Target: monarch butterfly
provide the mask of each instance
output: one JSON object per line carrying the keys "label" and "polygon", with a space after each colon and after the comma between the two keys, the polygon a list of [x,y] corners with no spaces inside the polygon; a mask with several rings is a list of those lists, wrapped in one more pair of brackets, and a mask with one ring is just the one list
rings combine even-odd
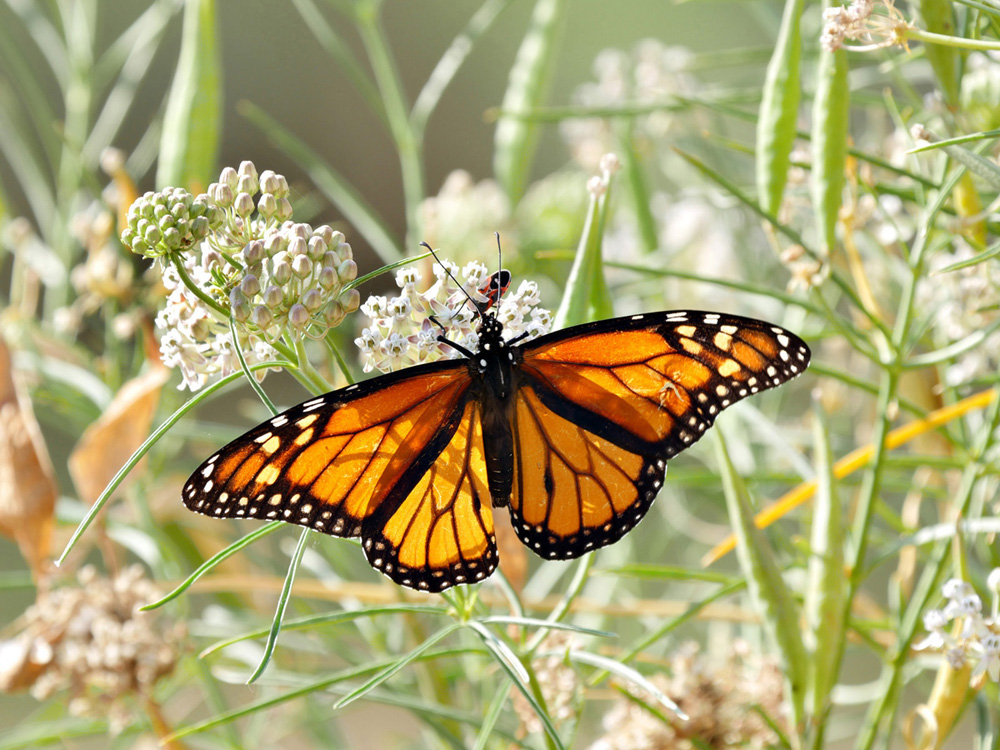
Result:
{"label": "monarch butterfly", "polygon": [[767,322],[715,312],[684,310],[623,317],[580,325],[525,341],[526,333],[507,341],[493,306],[509,283],[510,274],[501,270],[479,290],[487,302],[477,302],[479,343],[475,352],[438,337],[465,357],[431,362],[384,375],[310,399],[257,426],[221,449],[192,474],[181,494],[190,510],[215,517],[279,519],[338,537],[360,537],[368,563],[398,584],[428,592],[486,579],[498,564],[492,509],[507,507],[519,539],[541,558],[569,559],[617,541],[643,518],[663,483],[667,460],[697,441],[725,408],[747,396],[785,383],[808,367],[811,351],[797,335]]}

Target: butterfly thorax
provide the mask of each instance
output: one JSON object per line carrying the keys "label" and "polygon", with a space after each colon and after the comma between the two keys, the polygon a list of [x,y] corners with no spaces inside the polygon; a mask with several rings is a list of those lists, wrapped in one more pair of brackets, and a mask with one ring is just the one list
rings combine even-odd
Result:
{"label": "butterfly thorax", "polygon": [[469,367],[474,379],[479,381],[479,402],[488,482],[492,503],[496,507],[506,506],[510,500],[513,478],[511,470],[514,449],[510,415],[515,388],[516,368],[520,353],[516,347],[509,344],[503,339],[503,325],[492,314],[485,314],[479,327],[479,344],[474,356],[470,359]]}
{"label": "butterfly thorax", "polygon": [[479,342],[476,352],[470,363],[470,369],[474,375],[484,380],[484,386],[492,397],[500,401],[506,401],[511,394],[513,369],[515,358],[515,348],[510,346],[503,338],[503,326],[491,313],[483,316],[478,330]]}

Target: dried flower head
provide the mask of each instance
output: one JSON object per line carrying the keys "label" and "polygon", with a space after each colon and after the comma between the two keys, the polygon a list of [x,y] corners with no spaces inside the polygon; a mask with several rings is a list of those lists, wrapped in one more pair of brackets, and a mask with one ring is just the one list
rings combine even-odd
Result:
{"label": "dried flower head", "polygon": [[[362,352],[365,373],[375,369],[388,372],[412,365],[444,358],[460,358],[462,352],[438,339],[446,332],[448,340],[472,352],[478,347],[477,312],[469,300],[470,295],[480,303],[487,299],[477,291],[490,276],[487,266],[477,262],[468,263],[461,271],[453,263],[443,260],[455,277],[463,281],[460,289],[439,262],[432,265],[436,282],[424,292],[417,292],[419,275],[415,267],[409,266],[398,271],[395,279],[402,293],[396,297],[372,296],[359,308],[370,320],[355,342]],[[503,323],[505,338],[509,339],[526,333],[529,339],[547,332],[551,327],[551,312],[537,306],[540,300],[535,282],[524,280],[515,293],[504,295],[496,311],[497,320]]]}
{"label": "dried flower head", "polygon": [[[1000,683],[1000,595],[1000,568],[991,571],[988,581],[992,597],[990,616],[984,616],[982,600],[969,583],[956,578],[950,579],[941,587],[946,603],[942,608],[927,611],[924,616],[924,626],[929,634],[912,648],[916,650],[933,650],[943,652],[952,668],[958,669],[967,664],[973,666],[969,680],[974,688],[979,689],[988,677],[991,681]],[[960,623],[960,627],[950,627],[953,622]]]}
{"label": "dried flower head", "polygon": [[138,566],[132,566],[113,579],[103,578],[90,567],[83,568],[78,575],[79,586],[60,588],[42,594],[23,616],[24,628],[18,636],[0,644],[0,690],[29,689],[38,700],[45,700],[62,691],[69,691],[68,709],[73,715],[108,719],[112,733],[119,733],[132,722],[128,699],[152,697],[157,681],[172,672],[181,653],[185,630],[182,624],[168,622],[162,615],[140,612],[136,609],[159,598],[160,594]]}
{"label": "dried flower head", "polygon": [[592,750],[691,750],[695,748],[772,747],[780,740],[755,707],[768,716],[780,726],[784,726],[782,674],[775,658],[752,656],[744,643],[738,641],[728,658],[721,663],[709,660],[700,654],[698,644],[688,643],[674,655],[671,663],[672,677],[654,676],[651,681],[674,701],[690,718],[686,722],[669,724],[634,701],[619,699],[603,719],[605,734],[590,746]]}
{"label": "dried flower head", "polygon": [[[532,665],[544,700],[546,712],[557,726],[576,717],[581,694],[581,688],[578,676],[565,654],[578,646],[578,640],[573,634],[566,631],[552,631],[543,639],[538,651],[542,656],[533,660]],[[519,735],[540,734],[543,730],[542,721],[519,689],[511,688],[513,708],[519,720]]]}

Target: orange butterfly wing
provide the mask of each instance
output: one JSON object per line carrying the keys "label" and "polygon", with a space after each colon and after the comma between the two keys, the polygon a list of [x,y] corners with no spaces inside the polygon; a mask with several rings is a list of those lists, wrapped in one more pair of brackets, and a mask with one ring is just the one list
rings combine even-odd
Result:
{"label": "orange butterfly wing", "polygon": [[452,432],[447,445],[429,466],[414,464],[411,470],[418,479],[404,499],[388,501],[363,524],[362,534],[365,553],[370,564],[400,584],[421,590],[438,591],[457,584],[478,582],[492,573],[498,561],[489,490],[486,483],[486,468],[479,405],[470,400],[461,412],[452,413],[456,423],[453,432],[449,424],[442,432]]}
{"label": "orange butterfly wing", "polygon": [[540,338],[524,346],[513,410],[514,484],[510,505],[513,524],[521,540],[540,556],[558,559],[572,558],[618,540],[644,517],[663,482],[667,460],[698,440],[721,410],[753,393],[779,385],[805,370],[811,353],[795,334],[761,321],[715,313],[678,311],[596,322]]}
{"label": "orange butterfly wing", "polygon": [[[181,493],[187,508],[213,517],[275,519],[313,528],[324,533],[345,537],[362,536],[369,559],[400,560],[377,566],[396,581],[405,578],[403,563],[417,567],[409,550],[423,525],[402,528],[399,509],[411,509],[413,497],[429,498],[432,512],[441,512],[423,481],[429,476],[452,477],[455,464],[476,468],[482,453],[481,429],[468,426],[471,381],[465,361],[442,361],[379,377],[302,403],[269,420],[224,447],[193,473]],[[463,574],[470,576],[495,564],[496,553],[492,543],[492,519],[487,508],[477,531],[463,528],[451,540],[431,526],[427,533],[447,547],[453,540],[463,556],[457,565],[452,557],[433,554],[420,559],[434,580],[432,567],[438,564],[450,579]],[[465,509],[478,486],[469,478],[455,480],[456,508]],[[426,513],[423,505],[413,511],[418,519]],[[399,549],[377,549],[377,545],[397,545]],[[477,568],[471,565],[475,554],[482,558]]]}

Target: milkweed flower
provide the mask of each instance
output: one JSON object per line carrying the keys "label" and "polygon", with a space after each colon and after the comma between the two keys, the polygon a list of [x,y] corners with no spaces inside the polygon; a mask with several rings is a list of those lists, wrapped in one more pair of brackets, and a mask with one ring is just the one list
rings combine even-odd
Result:
{"label": "milkweed flower", "polygon": [[[240,369],[237,345],[249,365],[276,359],[278,342],[321,337],[359,307],[359,292],[348,287],[357,275],[357,267],[343,234],[328,227],[293,222],[286,178],[269,170],[259,174],[252,162],[244,161],[237,170],[227,166],[205,194],[193,196],[178,187],[144,195],[132,205],[121,241],[138,253],[157,261],[168,298],[155,323],[161,331],[161,356],[165,364],[182,370],[182,386],[197,391],[212,377],[224,377]],[[229,320],[233,321],[238,341],[234,341]]]}
{"label": "milkweed flower", "polygon": [[1000,683],[1000,618],[997,613],[1000,608],[1000,567],[992,571],[987,580],[993,599],[990,613],[984,617],[982,600],[969,583],[956,578],[946,581],[942,587],[942,593],[946,601],[942,608],[930,610],[924,614],[924,625],[928,635],[915,645],[914,650],[935,650],[943,653],[952,668],[959,669],[966,665],[971,666],[970,681],[973,688],[980,688],[987,679]]}
{"label": "milkweed flower", "polygon": [[[464,356],[459,349],[440,340],[440,335],[468,351],[475,351],[478,345],[478,315],[468,297],[484,303],[487,298],[478,291],[489,279],[490,273],[484,264],[473,261],[460,270],[456,264],[444,260],[433,265],[434,282],[425,292],[418,292],[419,274],[413,266],[400,269],[395,276],[401,294],[395,297],[371,296],[359,309],[370,320],[355,341],[362,354],[364,371],[390,372],[404,367],[436,360]],[[530,340],[551,330],[552,316],[549,310],[537,306],[540,301],[537,283],[525,279],[514,293],[504,295],[495,313],[503,326],[506,340],[525,334]],[[448,274],[461,280],[461,287]]]}

